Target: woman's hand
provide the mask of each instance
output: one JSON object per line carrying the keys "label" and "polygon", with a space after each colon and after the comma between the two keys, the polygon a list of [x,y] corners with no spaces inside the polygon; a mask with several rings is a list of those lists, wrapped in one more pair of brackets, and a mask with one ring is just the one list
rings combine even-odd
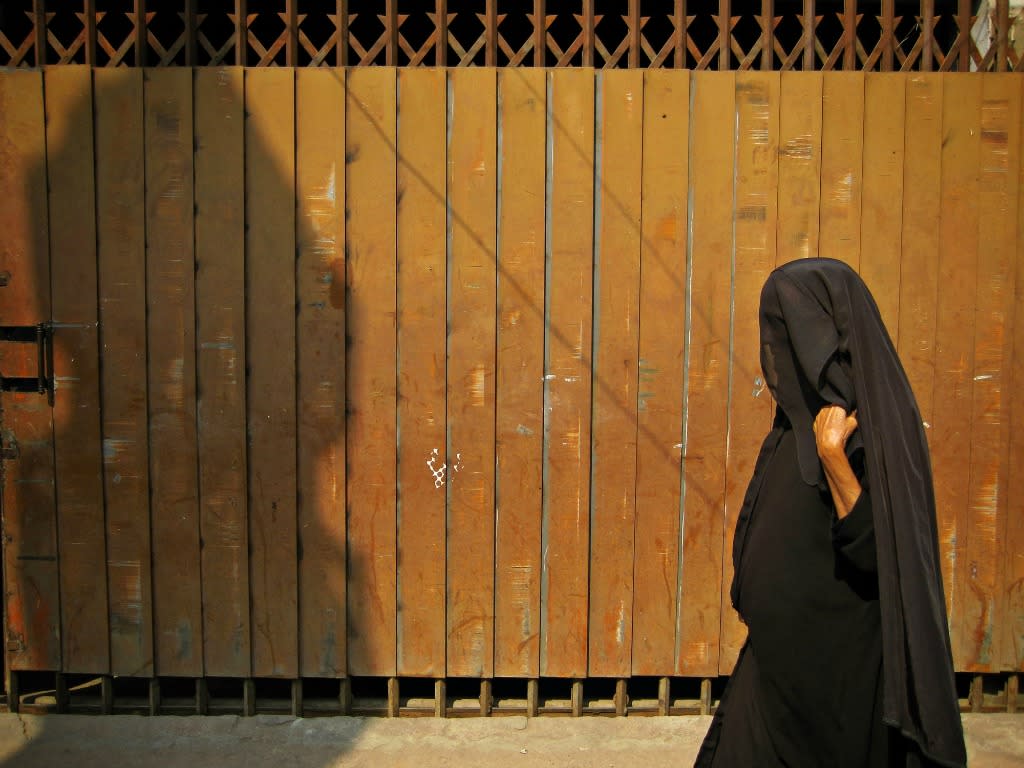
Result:
{"label": "woman's hand", "polygon": [[850,436],[858,427],[855,411],[849,414],[841,406],[831,405],[821,409],[817,415],[813,425],[819,457],[824,460],[827,456],[832,456],[838,453],[845,455],[845,446]]}
{"label": "woman's hand", "polygon": [[815,418],[813,429],[816,440],[817,449],[839,519],[846,517],[858,500],[862,489],[845,453],[845,446],[850,436],[858,427],[855,411],[849,414],[840,406],[830,405],[821,409]]}

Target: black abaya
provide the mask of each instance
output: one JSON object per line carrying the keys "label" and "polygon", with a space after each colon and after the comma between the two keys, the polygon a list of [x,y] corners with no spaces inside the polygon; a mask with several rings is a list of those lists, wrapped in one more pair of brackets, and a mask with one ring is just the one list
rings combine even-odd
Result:
{"label": "black abaya", "polygon": [[[698,759],[697,766],[965,766],[966,756],[955,691],[939,561],[930,462],[918,406],[877,308],[863,281],[845,264],[828,259],[804,259],[775,269],[762,290],[760,316],[763,372],[779,411],[776,425],[763,444],[738,520],[734,542],[733,603],[748,624],[749,637]],[[812,425],[817,412],[828,404],[856,412],[859,425],[846,447],[864,491],[848,517],[837,522],[818,457]]]}
{"label": "black abaya", "polygon": [[742,562],[737,562],[738,609],[749,629],[748,638],[697,766],[749,768],[753,766],[821,766],[857,768],[889,764],[888,730],[881,719],[881,636],[870,494],[865,490],[847,518],[836,520],[829,496],[801,479],[793,430],[786,422],[770,434],[764,476],[746,528]]}

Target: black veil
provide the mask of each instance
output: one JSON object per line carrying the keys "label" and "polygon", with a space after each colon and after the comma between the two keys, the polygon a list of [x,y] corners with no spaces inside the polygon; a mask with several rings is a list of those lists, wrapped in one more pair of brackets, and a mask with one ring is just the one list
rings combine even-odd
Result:
{"label": "black veil", "polygon": [[[859,426],[848,446],[849,452],[863,449],[867,487],[871,493],[877,552],[883,659],[883,720],[917,743],[924,758],[942,765],[962,766],[967,763],[956,694],[938,549],[934,494],[929,453],[917,402],[872,296],[859,276],[846,263],[815,257],[791,262],[771,273],[761,295],[762,369],[773,396],[795,432],[801,475],[807,484],[825,486],[811,425],[818,410],[829,402],[857,412]],[[737,523],[736,548],[743,548],[742,532],[764,471],[764,448]],[[777,438],[778,426],[766,439],[766,447]]]}

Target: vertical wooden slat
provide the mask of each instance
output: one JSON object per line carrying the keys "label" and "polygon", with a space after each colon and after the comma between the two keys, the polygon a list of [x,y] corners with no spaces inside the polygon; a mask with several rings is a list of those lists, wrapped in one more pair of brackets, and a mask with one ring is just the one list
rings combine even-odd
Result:
{"label": "vertical wooden slat", "polygon": [[286,0],[285,5],[285,33],[286,37],[285,50],[285,58],[286,66],[291,67],[297,66],[298,62],[298,25],[297,6],[298,0]]}
{"label": "vertical wooden slat", "polygon": [[95,567],[106,560],[99,402],[99,375],[93,126],[91,72],[86,66],[52,68],[45,72],[47,161],[49,198],[52,317],[54,322],[54,370],[56,389],[53,418],[61,592],[62,671],[103,674],[109,670],[109,643],[106,571]]}
{"label": "vertical wooden slat", "polygon": [[967,72],[971,70],[971,39],[970,35],[972,23],[972,0],[958,0],[957,20],[958,32],[956,54],[958,61],[957,72]]}
{"label": "vertical wooden slat", "polygon": [[398,62],[398,35],[397,12],[397,0],[385,0],[385,9],[384,20],[386,38],[385,51],[385,61],[387,66],[396,66]]}
{"label": "vertical wooden slat", "polygon": [[[36,393],[24,394],[3,393],[3,427],[15,434],[21,452],[17,460],[5,462],[4,507],[3,526],[6,670],[61,669],[60,611],[56,508],[53,457],[53,418],[47,398]],[[30,325],[48,321],[51,317],[44,119],[42,72],[13,69],[0,77],[0,144],[6,148],[0,156],[0,231],[4,232],[4,245],[0,253],[0,270],[10,274],[7,286],[1,288],[0,323],[7,325]],[[27,345],[17,344],[0,349],[0,370],[30,376],[36,371],[36,351]]]}
{"label": "vertical wooden slat", "polygon": [[591,541],[590,620],[589,675],[597,677],[622,677],[630,675],[632,640],[634,538],[636,510],[636,459],[639,355],[640,207],[643,125],[643,75],[639,70],[609,70],[598,77],[599,98],[597,147],[598,173],[595,207],[594,336],[592,366],[593,372],[591,530],[602,532]]}
{"label": "vertical wooden slat", "polygon": [[903,277],[900,282],[898,335],[894,339],[926,425],[926,434],[931,437],[933,383],[935,376],[935,335],[936,327],[939,254],[942,122],[942,78],[929,75],[911,75],[906,82],[905,146],[900,267]]}
{"label": "vertical wooden slat", "polygon": [[730,299],[734,253],[732,210],[735,151],[735,73],[694,73],[691,118],[692,144],[690,185],[691,206],[689,282],[687,300],[688,341],[686,354],[685,419],[683,446],[683,560],[677,636],[677,673],[689,676],[719,674],[721,597],[728,400],[722,393],[728,386],[730,343]]}
{"label": "vertical wooden slat", "polygon": [[196,8],[196,4],[197,0],[185,0],[185,7],[183,19],[185,27],[184,35],[185,37],[185,66],[196,66],[197,62],[196,49],[196,33],[197,29]]}
{"label": "vertical wooden slat", "polygon": [[717,16],[718,36],[718,71],[729,71],[731,67],[731,0],[718,0],[718,12]]}
{"label": "vertical wooden slat", "polygon": [[489,67],[497,66],[498,38],[498,32],[497,27],[498,23],[497,4],[497,0],[485,0],[485,16],[484,20],[485,28],[485,65]]}
{"label": "vertical wooden slat", "polygon": [[148,62],[148,21],[145,0],[134,0],[135,36],[135,66],[142,67],[146,66]]}
{"label": "vertical wooden slat", "polygon": [[546,4],[545,0],[534,0],[533,26],[533,41],[534,67],[543,67],[546,61],[547,47],[547,37]]}
{"label": "vertical wooden slat", "polygon": [[348,408],[347,424],[348,582],[348,672],[354,675],[394,676],[396,669],[396,429],[396,238],[394,212],[396,207],[396,71],[383,68],[360,68],[348,73],[346,115],[346,196],[348,211],[346,242],[348,286],[346,313],[348,344],[346,383]]}
{"label": "vertical wooden slat", "polygon": [[725,508],[726,516],[723,556],[722,601],[723,611],[720,670],[733,669],[746,633],[731,606],[729,595],[733,576],[732,543],[735,525],[762,441],[771,424],[771,397],[765,385],[760,367],[760,336],[757,311],[761,289],[767,276],[775,267],[777,202],[780,78],[779,73],[738,73],[737,78],[737,132],[735,210],[734,318],[731,363]]}
{"label": "vertical wooden slat", "polygon": [[582,65],[585,67],[594,67],[595,37],[595,25],[594,0],[583,0],[583,13],[581,19],[583,42],[583,50]]}
{"label": "vertical wooden slat", "polygon": [[448,186],[450,218],[448,333],[448,473],[447,650],[448,674],[454,676],[491,677],[493,673],[495,351],[496,327],[496,72],[492,69],[459,69],[449,73],[449,165]]}
{"label": "vertical wooden slat", "polygon": [[539,670],[543,413],[545,260],[544,253],[545,211],[545,130],[546,90],[543,70],[506,68],[499,73],[501,171],[499,195],[497,378],[496,389],[496,487],[495,676],[537,677]]}
{"label": "vertical wooden slat", "polygon": [[[1017,399],[1011,404],[1009,450],[1010,473],[1007,495],[1006,527],[1003,539],[1003,614],[1000,669],[1019,671],[1024,670],[1024,512],[1022,508],[1021,481],[1024,477],[1024,445],[1022,441],[1024,422],[1024,409]],[[1020,235],[1024,230],[1024,196],[1018,195],[1017,228],[1018,235],[1014,277],[1015,283],[1012,336],[1014,345],[1011,371],[1010,392],[1019,392],[1024,383],[1024,291],[1020,290],[1024,283],[1024,239]],[[1007,681],[1007,712],[1016,712],[1019,689],[1019,675],[1013,674]],[[1018,191],[1024,178],[1024,163],[1017,163]]]}
{"label": "vertical wooden slat", "polygon": [[96,27],[97,23],[96,0],[85,0],[84,7],[85,43],[85,64],[89,66],[96,66],[97,42],[97,36]]}
{"label": "vertical wooden slat", "polygon": [[347,66],[348,60],[348,31],[349,23],[347,5],[347,0],[336,0],[335,7],[335,21],[337,32],[337,39],[335,49],[335,66],[340,67]]}
{"label": "vertical wooden slat", "polygon": [[857,0],[844,0],[843,25],[843,71],[854,71],[857,67],[856,47],[857,39]]}
{"label": "vertical wooden slat", "polygon": [[802,59],[802,69],[805,71],[811,71],[815,69],[815,4],[814,0],[803,0],[802,27],[803,25],[802,46],[803,50]]}
{"label": "vertical wooden slat", "polygon": [[864,140],[864,103],[865,85],[863,72],[844,72],[829,74],[823,81],[822,107],[821,196],[819,220],[821,248],[820,255],[839,259],[858,269],[860,263]]}
{"label": "vertical wooden slat", "polygon": [[762,0],[761,5],[760,32],[761,48],[761,71],[772,71],[774,67],[774,0]]}
{"label": "vertical wooden slat", "polygon": [[47,46],[46,33],[46,23],[45,0],[32,0],[32,9],[31,16],[33,24],[33,35],[34,65],[38,68],[43,67],[47,62],[46,50]]}
{"label": "vertical wooden slat", "polygon": [[193,141],[192,78],[189,70],[153,69],[145,72],[146,186],[147,193],[146,272],[151,498],[156,674],[196,676],[202,674],[202,622],[196,430],[196,380],[193,225]]}
{"label": "vertical wooden slat", "polygon": [[443,69],[410,68],[399,70],[398,185],[400,197],[397,214],[398,278],[398,475],[399,487],[398,560],[401,564],[397,632],[398,674],[440,677],[445,675],[446,479],[440,468],[445,464],[446,426],[445,374],[446,364],[446,78]]}
{"label": "vertical wooden slat", "polygon": [[1015,289],[1016,221],[1007,213],[1018,209],[1017,167],[1020,161],[1021,91],[1014,74],[985,74],[982,79],[981,130],[978,200],[978,233],[983,246],[979,249],[975,322],[969,505],[963,552],[967,567],[964,600],[960,619],[965,666],[968,671],[996,671],[1001,654],[1002,584],[1004,533],[1006,527],[1011,368],[1013,315]]}
{"label": "vertical wooden slat", "polygon": [[931,440],[939,538],[955,668],[965,669],[964,641],[960,630],[963,620],[962,602],[965,598],[966,561],[963,552],[966,537],[969,473],[964,471],[964,447],[970,443],[974,359],[975,291],[979,245],[977,200],[980,141],[981,90],[971,79],[949,74],[943,75],[941,176],[935,364]]}
{"label": "vertical wooden slat", "polygon": [[136,68],[96,69],[94,76],[97,237],[100,340],[102,344],[101,395],[104,488],[107,546],[107,574],[110,609],[111,673],[149,677],[153,674],[153,633],[151,533],[148,513],[150,493],[147,405],[147,372],[144,137],[143,70]]}
{"label": "vertical wooden slat", "polygon": [[641,42],[641,27],[640,4],[640,0],[629,0],[628,5],[628,31],[629,41],[628,66],[631,68],[637,68],[640,64]]}
{"label": "vertical wooden slat", "polygon": [[345,71],[302,68],[296,70],[297,292],[298,500],[300,675],[310,677],[336,677],[346,675],[345,410],[345,180]]}
{"label": "vertical wooden slat", "polygon": [[245,73],[246,219],[246,305],[248,472],[248,495],[253,676],[296,678],[298,668],[297,607],[296,413],[295,306],[295,187],[294,76],[292,69],[252,69]]}
{"label": "vertical wooden slat", "polygon": [[881,38],[880,43],[882,47],[881,60],[881,71],[888,72],[893,70],[894,53],[895,45],[894,10],[895,0],[881,0],[882,14],[880,19],[881,25]]}
{"label": "vertical wooden slat", "polygon": [[578,69],[560,69],[548,73],[547,174],[547,294],[546,298],[543,550],[541,645],[541,676],[571,677],[585,674],[587,661],[587,611],[590,489],[590,441],[592,286],[594,110],[594,74]]}
{"label": "vertical wooden slat", "polygon": [[674,49],[673,64],[674,68],[681,69],[686,68],[687,58],[687,43],[688,39],[687,26],[686,0],[675,0],[674,7]]}
{"label": "vertical wooden slat", "polygon": [[786,72],[781,75],[780,114],[777,262],[781,264],[800,258],[819,255],[819,219],[823,78],[821,73],[798,73]]}
{"label": "vertical wooden slat", "polygon": [[904,136],[906,93],[906,76],[899,73],[869,75],[865,78],[863,160],[863,182],[861,224],[861,239],[867,246],[862,249],[859,265],[860,273],[873,295],[887,329],[894,340],[899,337],[900,259],[902,215]]}
{"label": "vertical wooden slat", "polygon": [[674,669],[676,611],[680,557],[680,528],[683,359],[685,342],[686,250],[689,157],[685,150],[663,154],[659,148],[688,147],[689,73],[653,69],[645,73],[643,136],[642,209],[639,315],[639,371],[637,425],[636,512],[632,675],[662,675]]}
{"label": "vertical wooden slat", "polygon": [[935,23],[934,6],[935,0],[921,0],[920,8],[922,29],[921,34],[922,45],[921,64],[921,70],[925,72],[930,72],[933,68],[934,27]]}
{"label": "vertical wooden slat", "polygon": [[248,44],[248,17],[247,0],[235,0],[235,12],[234,16],[235,30],[234,34],[235,64],[238,66],[245,66],[247,62]]}
{"label": "vertical wooden slat", "polygon": [[448,23],[447,0],[436,0],[436,17],[435,22],[437,34],[436,41],[436,66],[441,67],[447,66],[448,38]]}
{"label": "vertical wooden slat", "polygon": [[244,72],[238,68],[201,68],[194,71],[196,143],[195,162],[195,190],[196,306],[200,520],[202,547],[204,654],[207,675],[242,677],[251,675],[247,498],[245,293],[245,233],[244,186]]}
{"label": "vertical wooden slat", "polygon": [[1009,45],[1009,0],[995,0],[996,4],[996,72],[1006,72],[1008,63],[1007,56]]}

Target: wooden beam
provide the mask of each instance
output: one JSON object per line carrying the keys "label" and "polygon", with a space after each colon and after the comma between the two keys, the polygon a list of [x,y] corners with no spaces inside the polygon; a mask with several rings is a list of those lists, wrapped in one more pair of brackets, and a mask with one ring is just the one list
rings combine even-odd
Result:
{"label": "wooden beam", "polygon": [[197,33],[196,6],[196,0],[185,0],[185,7],[184,15],[185,31],[185,65],[189,67],[196,66],[197,62],[196,31]]}
{"label": "wooden beam", "polygon": [[527,717],[536,717],[539,712],[539,681],[535,678],[527,681]]}
{"label": "wooden beam", "polygon": [[35,55],[35,67],[43,67],[46,63],[46,27],[45,0],[33,0],[33,13],[32,11]]}
{"label": "wooden beam", "polygon": [[711,714],[711,681],[708,677],[701,680],[700,699],[700,715],[707,715]]}
{"label": "wooden beam", "polygon": [[615,714],[618,716],[625,716],[627,711],[628,701],[627,679],[616,679],[614,699]]}
{"label": "wooden beam", "polygon": [[996,49],[996,72],[1006,72],[1008,59],[1009,17],[1009,0],[996,0],[996,32],[997,36]]}
{"label": "wooden beam", "polygon": [[628,33],[629,37],[628,64],[629,68],[638,68],[640,64],[641,38],[640,0],[629,0],[628,5]]}
{"label": "wooden beam", "polygon": [[583,704],[583,680],[576,679],[571,681],[571,713],[573,717],[578,717],[582,716]]}
{"label": "wooden beam", "polygon": [[97,42],[97,35],[96,26],[97,22],[96,5],[96,0],[85,0],[85,5],[84,18],[86,34],[85,47],[85,63],[89,66],[96,66]]}
{"label": "wooden beam", "polygon": [[385,7],[385,18],[386,50],[385,61],[386,65],[391,67],[397,66],[398,48],[397,17],[397,0],[386,0]]}
{"label": "wooden beam", "polygon": [[436,5],[436,29],[437,33],[435,61],[437,67],[447,67],[448,36],[448,27],[447,4],[446,0],[437,0]]}
{"label": "wooden beam", "polygon": [[661,716],[668,716],[670,713],[671,701],[671,689],[669,677],[660,677],[658,687],[658,714]]}
{"label": "wooden beam", "polygon": [[729,71],[731,68],[731,5],[730,0],[719,0],[718,27],[718,41],[719,45],[718,56],[718,69],[721,71]]}
{"label": "wooden beam", "polygon": [[804,0],[803,5],[803,35],[802,42],[803,46],[802,67],[803,71],[812,71],[815,67],[815,5],[814,0]]}
{"label": "wooden beam", "polygon": [[148,40],[146,5],[145,0],[135,0],[134,4],[136,23],[135,50],[135,64],[139,67],[145,67],[147,58]]}
{"label": "wooden beam", "polygon": [[446,717],[447,709],[446,681],[443,678],[435,680],[434,691],[434,713],[435,717],[440,718]]}
{"label": "wooden beam", "polygon": [[335,10],[337,21],[337,32],[338,36],[335,48],[335,65],[339,67],[343,67],[347,65],[348,50],[348,15],[347,0],[336,0]]}
{"label": "wooden beam", "polygon": [[583,59],[582,63],[584,67],[594,67],[595,37],[594,0],[584,0],[583,5],[582,29],[583,39]]}
{"label": "wooden beam", "polygon": [[236,19],[235,42],[235,66],[245,66],[247,57],[248,42],[247,37],[247,0],[235,0],[235,13]]}
{"label": "wooden beam", "polygon": [[856,31],[857,17],[857,7],[856,0],[845,0],[844,4],[843,25],[843,59],[842,70],[847,71],[853,71],[857,69],[856,54],[856,47],[857,35]]}
{"label": "wooden beam", "polygon": [[286,27],[285,34],[287,35],[285,47],[286,59],[286,64],[289,68],[297,66],[298,50],[297,7],[297,0],[287,0],[285,13],[286,21]]}
{"label": "wooden beam", "polygon": [[922,47],[921,70],[927,72],[932,71],[933,67],[933,45],[934,11],[934,0],[921,0]]}
{"label": "wooden beam", "polygon": [[957,39],[957,58],[958,62],[957,71],[968,72],[971,68],[970,43],[971,45],[972,7],[971,0],[959,0],[957,17],[959,33]]}
{"label": "wooden beam", "polygon": [[[762,0],[761,15],[761,71],[772,71],[774,62],[774,0]],[[846,0],[851,3],[855,0]]]}
{"label": "wooden beam", "polygon": [[547,43],[546,16],[546,5],[545,0],[534,0],[534,48],[533,52],[534,56],[534,66],[539,67],[543,67],[546,61]]}
{"label": "wooden beam", "polygon": [[895,0],[882,0],[882,72],[893,72],[893,34],[895,26],[894,20],[895,14]]}
{"label": "wooden beam", "polygon": [[497,66],[497,52],[498,48],[497,41],[498,37],[497,26],[497,0],[486,0],[485,9],[485,65],[489,67]]}
{"label": "wooden beam", "polygon": [[387,717],[392,718],[398,717],[400,705],[399,682],[398,677],[389,677],[387,680]]}
{"label": "wooden beam", "polygon": [[675,24],[675,43],[673,64],[674,68],[681,69],[686,67],[687,57],[687,23],[686,0],[676,0],[674,10]]}

